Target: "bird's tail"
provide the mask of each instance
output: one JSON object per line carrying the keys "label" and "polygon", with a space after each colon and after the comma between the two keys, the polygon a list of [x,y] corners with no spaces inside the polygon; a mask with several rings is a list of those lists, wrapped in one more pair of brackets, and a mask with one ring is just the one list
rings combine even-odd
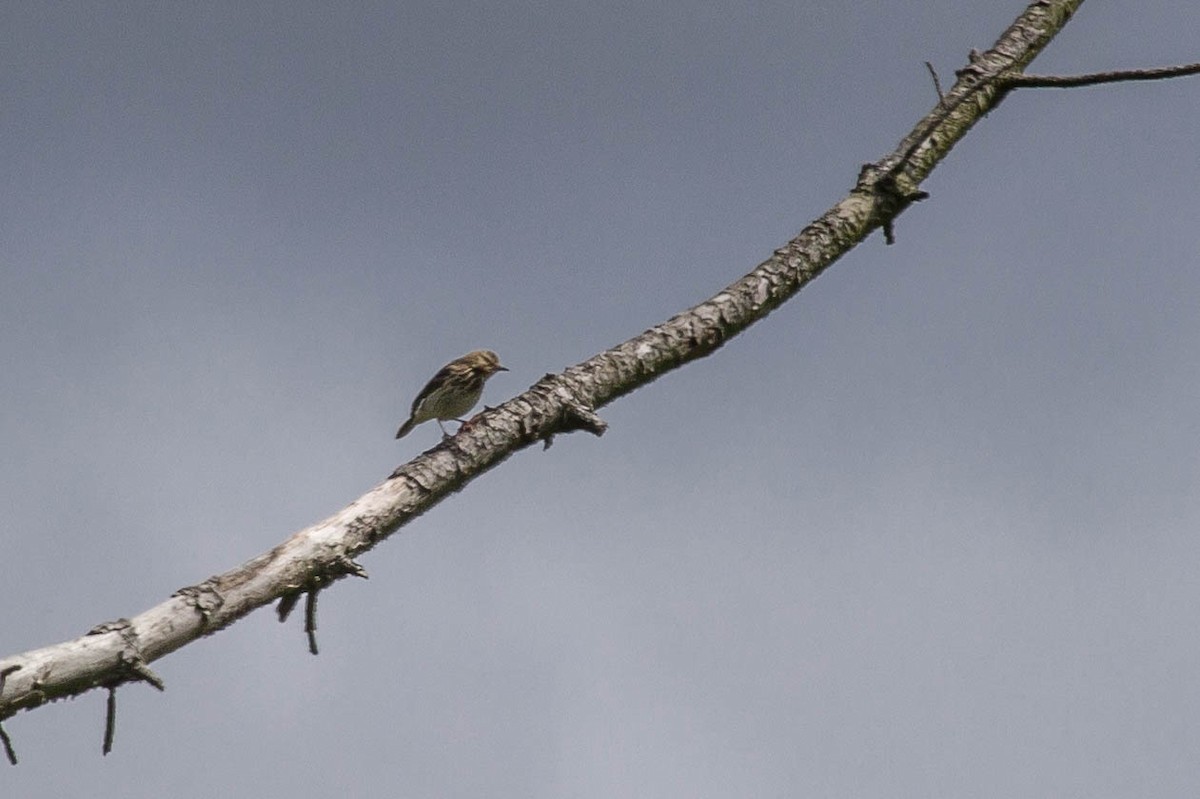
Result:
{"label": "bird's tail", "polygon": [[396,434],[396,439],[400,439],[409,433],[415,425],[414,419],[411,416],[399,429]]}

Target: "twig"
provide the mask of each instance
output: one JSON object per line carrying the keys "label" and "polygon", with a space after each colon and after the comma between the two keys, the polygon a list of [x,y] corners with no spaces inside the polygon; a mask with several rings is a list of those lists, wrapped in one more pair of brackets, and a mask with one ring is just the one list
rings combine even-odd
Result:
{"label": "twig", "polygon": [[153,672],[143,660],[139,659],[130,663],[130,670],[136,678],[148,683],[161,692],[165,692],[165,682]]}
{"label": "twig", "polygon": [[294,608],[303,592],[298,590],[280,597],[277,608],[278,621],[285,622]]}
{"label": "twig", "polygon": [[306,598],[305,617],[305,631],[308,638],[309,648],[310,653],[314,656],[319,654],[316,637],[316,619],[317,597],[320,589],[312,589],[307,592]]}
{"label": "twig", "polygon": [[933,81],[935,89],[939,99],[939,103],[944,102],[945,98],[938,74],[930,61],[925,61],[924,63]]}
{"label": "twig", "polygon": [[277,607],[279,621],[284,622],[298,603],[301,595],[306,597],[305,620],[305,631],[308,638],[310,654],[318,655],[316,639],[316,617],[317,595],[322,589],[344,576],[354,576],[367,579],[368,575],[365,569],[351,558],[343,554],[337,557],[335,561],[328,565],[325,574],[312,576],[304,585],[297,585],[294,589],[280,598]]}
{"label": "twig", "polygon": [[111,685],[108,689],[108,694],[106,710],[106,721],[102,751],[105,756],[111,752],[115,733],[116,709],[116,687]]}
{"label": "twig", "polygon": [[17,664],[13,664],[2,669],[0,669],[0,696],[2,696],[6,680],[9,675],[21,670],[21,665]]}
{"label": "twig", "polygon": [[0,724],[0,744],[2,744],[7,758],[10,764],[14,766],[19,763],[10,739],[2,724]]}
{"label": "twig", "polygon": [[1156,80],[1200,74],[1200,62],[1178,66],[1147,69],[1110,71],[1071,76],[1053,76],[1013,73],[1000,76],[998,82],[1006,87],[1025,88],[1068,88],[1118,82]]}

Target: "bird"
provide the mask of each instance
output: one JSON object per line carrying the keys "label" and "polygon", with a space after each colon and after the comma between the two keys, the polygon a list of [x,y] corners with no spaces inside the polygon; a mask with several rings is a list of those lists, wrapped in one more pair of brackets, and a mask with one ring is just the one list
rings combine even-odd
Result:
{"label": "bird", "polygon": [[465,425],[465,421],[458,418],[471,410],[479,400],[486,381],[498,371],[508,371],[507,367],[501,365],[498,356],[490,350],[474,350],[448,363],[427,383],[414,400],[408,420],[403,423],[395,435],[397,439],[407,435],[415,426],[431,419],[436,419],[445,439],[449,436],[441,422],[454,419]]}

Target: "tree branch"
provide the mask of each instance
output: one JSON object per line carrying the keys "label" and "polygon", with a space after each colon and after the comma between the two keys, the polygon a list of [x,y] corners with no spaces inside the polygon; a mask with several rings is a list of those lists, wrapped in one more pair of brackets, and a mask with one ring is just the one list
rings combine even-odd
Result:
{"label": "tree branch", "polygon": [[[148,664],[201,637],[221,629],[263,605],[282,599],[281,612],[291,608],[301,592],[325,586],[348,574],[346,564],[522,448],[580,427],[603,430],[595,410],[684,364],[712,353],[730,337],[766,316],[879,226],[890,224],[918,192],[916,186],[990,107],[995,91],[981,84],[982,76],[1024,67],[1050,40],[1082,0],[1035,1],[978,62],[989,66],[985,73],[964,72],[948,94],[948,103],[969,95],[975,102],[962,102],[943,115],[944,102],[902,142],[900,151],[863,170],[852,192],[763,263],[712,298],[587,361],[543,378],[526,392],[476,417],[475,424],[397,469],[389,478],[331,517],[297,533],[269,551],[232,570],[176,592],[171,599],[127,621],[142,660]],[[3,659],[0,668],[17,664],[0,699],[0,720],[51,701],[127,680],[127,636],[114,629]],[[904,167],[897,176],[886,171],[894,166]]]}
{"label": "tree branch", "polygon": [[[282,621],[304,593],[309,596],[307,619],[311,648],[315,650],[315,593],[347,575],[366,576],[353,560],[482,474],[525,447],[579,429],[601,434],[605,425],[594,411],[678,367],[708,355],[786,301],[879,227],[891,237],[895,217],[925,195],[918,186],[974,124],[999,103],[1011,85],[997,78],[1019,74],[1062,28],[1083,0],[1039,0],[1032,2],[989,51],[976,55],[935,107],[886,158],[864,167],[850,193],[757,267],[713,297],[584,362],[545,377],[522,394],[477,416],[472,425],[402,466],[347,507],[232,570],[179,590],[170,599],[128,620],[100,626],[84,637],[0,659],[0,674],[7,677],[0,692],[0,722],[21,711],[100,687],[112,689],[129,680],[148,679],[146,665],[277,600]],[[14,759],[7,736],[0,730],[6,752]]]}
{"label": "tree branch", "polygon": [[1200,74],[1200,62],[1178,66],[1133,70],[1112,71],[1071,76],[1052,76],[1034,75],[1022,73],[1008,74],[1001,77],[1000,81],[1004,86],[1012,88],[1068,88],[1121,82],[1158,80]]}

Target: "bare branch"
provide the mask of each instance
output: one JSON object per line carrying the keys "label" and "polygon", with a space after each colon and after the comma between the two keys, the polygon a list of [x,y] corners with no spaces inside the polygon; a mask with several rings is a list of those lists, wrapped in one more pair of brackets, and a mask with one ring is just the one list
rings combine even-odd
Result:
{"label": "bare branch", "polygon": [[998,79],[1004,86],[1012,88],[1069,88],[1120,82],[1159,80],[1200,74],[1200,62],[1183,65],[1148,69],[1112,71],[1071,76],[1048,76],[1017,73],[1003,75]]}
{"label": "bare branch", "polygon": [[517,451],[558,434],[584,429],[597,434],[604,428],[594,411],[684,364],[706,356],[789,299],[872,232],[890,222],[923,194],[919,184],[1001,96],[986,77],[1026,66],[1049,42],[1083,0],[1039,0],[1030,4],[990,51],[980,54],[939,105],[886,158],[861,172],[853,191],[765,261],[709,299],[592,358],[537,383],[521,395],[475,417],[471,426],[412,460],[347,507],[232,570],[176,592],[169,600],[123,623],[97,629],[92,635],[3,659],[0,668],[18,664],[0,701],[0,720],[50,701],[129,680],[131,655],[148,664],[201,637],[216,632],[258,608],[281,599],[281,614],[294,605],[299,593],[325,587],[347,575],[362,572],[352,560]]}
{"label": "bare branch", "polygon": [[968,64],[954,73],[957,79],[953,87],[941,97],[936,108],[917,124],[892,155],[876,164],[882,177],[889,182],[889,202],[884,204],[885,220],[881,222],[887,244],[895,242],[893,220],[914,200],[925,198],[917,193],[916,186],[965,134],[980,119],[1000,104],[1009,90],[998,80],[1001,75],[1021,72],[1069,20],[1083,0],[1035,0],[1004,33],[992,48],[985,52],[972,49],[968,56]]}
{"label": "bare branch", "polygon": [[[8,676],[0,702],[0,720],[49,702],[100,687],[109,688],[112,721],[106,728],[106,750],[111,747],[115,717],[115,687],[131,679],[152,681],[147,665],[196,640],[220,630],[259,608],[278,601],[281,621],[306,593],[306,631],[315,654],[315,594],[344,576],[366,576],[354,559],[521,449],[579,429],[600,435],[606,427],[595,411],[688,362],[705,357],[788,300],[876,229],[883,228],[889,241],[894,240],[893,221],[913,203],[928,196],[919,185],[983,116],[996,108],[1023,70],[1064,26],[1083,0],[1034,0],[988,52],[976,53],[938,104],[885,158],[862,169],[851,192],[752,270],[709,299],[592,358],[543,379],[522,394],[475,417],[471,425],[401,467],[350,505],[236,568],[177,591],[170,599],[132,618],[96,628],[89,636],[0,659],[0,673]],[[0,731],[10,762],[16,762],[6,735]]]}

